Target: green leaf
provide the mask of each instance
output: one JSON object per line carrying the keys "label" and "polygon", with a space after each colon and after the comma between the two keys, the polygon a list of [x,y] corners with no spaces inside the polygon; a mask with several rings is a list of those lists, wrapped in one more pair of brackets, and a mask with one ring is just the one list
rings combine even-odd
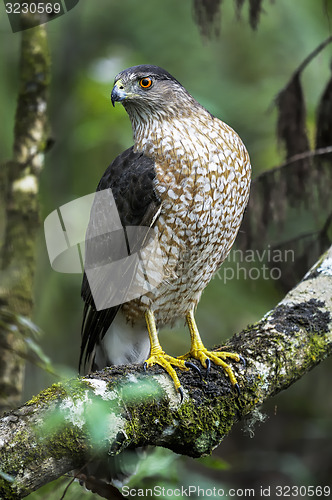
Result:
{"label": "green leaf", "polygon": [[145,457],[140,460],[136,474],[130,478],[130,487],[138,487],[149,478],[158,478],[158,485],[160,482],[160,478],[170,479],[172,477],[177,479],[177,466],[176,462],[180,456],[169,450],[159,447],[152,449],[154,450],[149,449]]}
{"label": "green leaf", "polygon": [[17,322],[26,329],[27,329],[33,334],[35,338],[40,337],[42,334],[42,330],[32,321],[28,318],[24,316],[20,315],[17,315]]}
{"label": "green leaf", "polygon": [[110,429],[114,424],[113,419],[117,418],[118,413],[117,403],[113,404],[109,401],[105,401],[96,397],[94,400],[93,405],[89,405],[85,412],[86,424],[94,446],[99,448],[108,445],[106,438],[110,434]]}
{"label": "green leaf", "polygon": [[33,351],[42,362],[46,365],[51,366],[51,362],[49,357],[45,354],[39,344],[37,344],[34,340],[30,338],[26,338],[25,341],[31,351]]}
{"label": "green leaf", "polygon": [[0,476],[4,479],[9,482],[13,482],[14,481],[14,477],[0,470]]}
{"label": "green leaf", "polygon": [[126,404],[132,404],[136,402],[139,402],[151,396],[154,400],[162,398],[163,392],[160,386],[153,378],[149,377],[136,377],[136,375],[134,380],[129,380],[128,382],[121,386],[121,395]]}
{"label": "green leaf", "polygon": [[208,456],[197,459],[198,462],[208,468],[216,470],[227,470],[231,467],[230,466],[226,461],[218,457]]}

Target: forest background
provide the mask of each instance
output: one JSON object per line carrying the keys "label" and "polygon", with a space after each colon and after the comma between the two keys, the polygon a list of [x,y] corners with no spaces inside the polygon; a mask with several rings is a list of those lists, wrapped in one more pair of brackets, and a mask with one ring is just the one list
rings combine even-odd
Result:
{"label": "forest background", "polygon": [[[249,26],[245,3],[240,19],[231,1],[223,1],[221,16],[216,22],[220,32],[209,37],[203,35],[193,18],[193,8],[190,0],[156,0],[142,3],[132,0],[117,2],[98,0],[98,4],[81,0],[76,7],[65,15],[48,23],[47,27],[52,63],[52,80],[50,89],[49,116],[54,144],[46,154],[46,165],[41,177],[40,196],[43,221],[50,212],[62,205],[94,191],[101,175],[115,156],[133,143],[129,119],[121,106],[111,107],[110,93],[114,76],[121,70],[132,65],[147,63],[162,66],[177,78],[202,105],[237,130],[252,157],[253,177],[284,162],[284,150],[276,138],[277,109],[273,104],[277,95],[306,56],[331,34],[332,10],[328,2],[305,0],[290,3],[286,0],[266,1],[256,31]],[[332,472],[331,421],[332,401],[329,384],[332,360],[328,360],[308,375],[264,405],[257,420],[265,419],[264,424],[240,423],[213,454],[212,458],[197,460],[177,456],[167,450],[157,450],[152,462],[147,459],[133,482],[134,487],[193,485],[208,488],[258,488],[262,485],[322,485],[331,483]],[[262,274],[261,251],[256,253],[256,262],[248,262],[247,254],[229,259],[204,293],[197,314],[197,322],[207,345],[211,346],[259,319],[283,297],[287,287],[287,280],[274,279],[272,273]],[[44,332],[39,343],[58,374],[65,378],[77,374],[82,310],[79,274],[57,274],[50,266],[43,233],[41,229],[38,248],[34,322]],[[2,4],[0,22],[0,163],[11,156],[17,92],[20,34],[12,32]],[[314,143],[317,106],[330,74],[331,47],[329,46],[310,63],[302,76],[307,113],[306,125],[310,142]],[[284,242],[295,235],[314,233],[320,222],[304,211],[300,211],[292,210],[279,237]],[[59,378],[27,361],[23,401]],[[171,355],[187,351],[188,337],[182,324],[175,329],[162,331],[161,343]],[[62,479],[27,497],[33,499],[59,499],[68,479]],[[74,484],[65,497],[69,499],[81,498],[81,490]],[[276,240],[272,238],[263,249],[272,251]],[[87,499],[96,497],[86,493]]]}

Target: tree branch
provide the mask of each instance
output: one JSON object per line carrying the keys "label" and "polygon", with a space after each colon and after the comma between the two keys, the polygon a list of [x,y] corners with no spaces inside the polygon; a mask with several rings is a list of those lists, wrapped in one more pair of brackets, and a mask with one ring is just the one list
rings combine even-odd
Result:
{"label": "tree branch", "polygon": [[328,45],[332,42],[332,36],[329,36],[320,44],[305,58],[294,72],[288,82],[283,89],[281,89],[275,97],[272,104],[273,104],[277,101],[279,96],[283,93],[294,79],[298,77],[316,56]]}
{"label": "tree branch", "polygon": [[283,169],[289,165],[301,161],[305,159],[314,158],[323,155],[332,154],[332,145],[326,147],[315,149],[317,150],[310,150],[294,155],[286,160],[278,166],[272,167],[262,172],[254,178],[254,182],[258,181],[257,180],[270,175]]}
{"label": "tree branch", "polygon": [[196,373],[184,372],[179,374],[185,395],[182,404],[169,377],[159,368],[151,368],[146,375],[141,366],[112,367],[88,376],[51,386],[20,408],[7,414],[0,422],[0,496],[9,500],[23,498],[46,483],[73,469],[78,469],[97,454],[117,454],[126,448],[147,445],[164,446],[176,452],[196,457],[210,453],[222,440],[238,420],[248,414],[270,397],[292,384],[332,353],[332,247],[295,288],[271,311],[258,323],[235,335],[227,342],[226,349],[241,353],[246,360],[246,366],[233,363],[242,392],[238,398],[224,374],[217,366],[212,368],[208,380],[200,380]]}

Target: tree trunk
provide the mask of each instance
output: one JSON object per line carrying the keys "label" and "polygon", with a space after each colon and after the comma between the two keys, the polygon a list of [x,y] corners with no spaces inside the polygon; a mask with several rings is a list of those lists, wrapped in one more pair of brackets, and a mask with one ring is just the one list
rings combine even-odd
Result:
{"label": "tree trunk", "polygon": [[[38,199],[39,175],[44,163],[44,152],[47,144],[48,126],[46,113],[47,105],[47,93],[50,77],[50,65],[45,27],[39,26],[21,32],[20,82],[15,124],[13,160],[1,165],[0,174],[0,203],[4,223],[0,255],[0,412],[18,405],[20,401],[24,372],[24,317],[31,318],[33,305],[32,292],[35,264],[36,236],[40,224]],[[28,26],[33,14],[21,14],[22,26]]]}

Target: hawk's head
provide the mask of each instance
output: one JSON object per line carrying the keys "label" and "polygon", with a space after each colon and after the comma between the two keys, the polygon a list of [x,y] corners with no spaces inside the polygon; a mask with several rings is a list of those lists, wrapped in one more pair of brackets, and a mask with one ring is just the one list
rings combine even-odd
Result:
{"label": "hawk's head", "polygon": [[121,72],[115,77],[114,86],[111,95],[112,104],[117,101],[122,103],[126,109],[129,115],[136,114],[144,115],[153,113],[170,115],[174,112],[178,111],[190,103],[191,107],[195,101],[192,97],[178,81],[169,73],[165,70],[157,66],[149,65],[139,65],[127,69]]}

